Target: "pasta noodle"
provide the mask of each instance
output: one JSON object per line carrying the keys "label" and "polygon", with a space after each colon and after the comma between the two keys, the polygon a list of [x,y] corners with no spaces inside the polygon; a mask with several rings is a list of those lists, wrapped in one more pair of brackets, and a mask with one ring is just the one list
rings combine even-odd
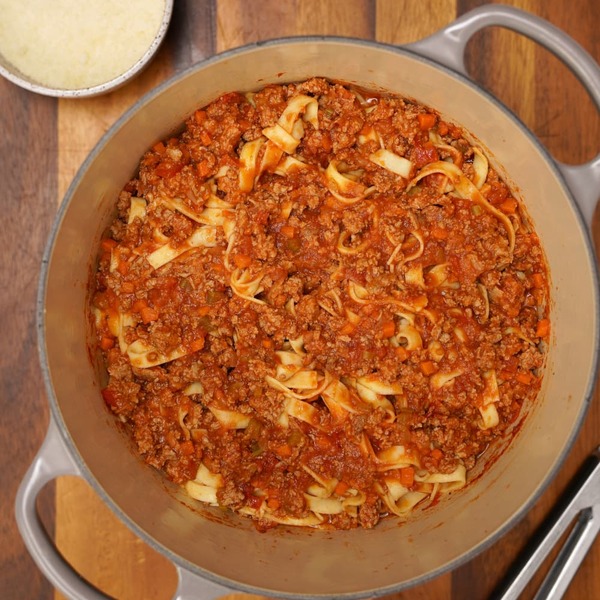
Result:
{"label": "pasta noodle", "polygon": [[383,516],[404,520],[416,511],[433,509],[439,498],[467,486],[473,466],[495,441],[508,435],[540,390],[548,338],[549,285],[542,248],[521,204],[464,131],[415,101],[358,90],[322,79],[269,87],[248,94],[228,93],[191,115],[180,135],[156,143],[141,159],[139,170],[117,198],[118,215],[102,240],[91,308],[98,343],[110,376],[102,397],[133,438],[142,457],[202,503],[224,507],[253,520],[261,531],[277,525],[344,529],[375,526]]}

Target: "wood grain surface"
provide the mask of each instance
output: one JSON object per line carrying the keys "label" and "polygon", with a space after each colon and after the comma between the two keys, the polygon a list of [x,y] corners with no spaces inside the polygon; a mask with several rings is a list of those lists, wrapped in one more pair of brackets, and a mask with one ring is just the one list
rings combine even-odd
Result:
{"label": "wood grain surface", "polygon": [[[0,197],[4,253],[0,267],[0,488],[0,597],[14,600],[60,598],[31,560],[18,533],[12,513],[17,487],[41,443],[48,423],[48,408],[38,361],[35,323],[37,283],[44,246],[60,200],[88,152],[116,119],[144,93],[174,73],[217,52],[256,40],[299,34],[343,35],[398,44],[410,43],[432,33],[483,1],[473,0],[177,0],[167,39],[148,69],[128,85],[110,94],[92,99],[62,100],[34,95],[0,78]],[[560,161],[581,163],[599,153],[600,125],[598,114],[576,79],[555,57],[527,39],[505,30],[491,29],[477,34],[469,44],[466,60],[471,76],[511,108]],[[38,501],[41,518],[61,551],[80,573],[109,595],[119,599],[170,599],[177,585],[174,567],[139,540],[110,513],[83,480],[64,476],[48,486]],[[389,600],[486,599],[545,516],[587,455],[600,444],[600,400],[597,394],[569,456],[554,481],[527,515],[495,544],[462,567],[422,585],[385,597]],[[508,3],[543,17],[567,32],[596,58],[600,60],[600,19],[597,0],[514,0]],[[600,598],[600,541],[596,541],[565,597],[571,600]],[[256,600],[262,597],[231,593],[226,600]],[[522,597],[531,598],[540,581],[541,573]]]}

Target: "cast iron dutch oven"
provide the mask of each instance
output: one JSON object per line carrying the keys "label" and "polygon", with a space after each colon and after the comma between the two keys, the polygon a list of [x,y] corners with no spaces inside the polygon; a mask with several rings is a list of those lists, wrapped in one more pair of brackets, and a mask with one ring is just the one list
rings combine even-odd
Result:
{"label": "cast iron dutch oven", "polygon": [[[600,156],[584,166],[567,166],[556,162],[515,116],[467,77],[462,59],[467,42],[481,27],[500,26],[520,32],[548,48],[573,70],[600,109],[600,68],[572,39],[544,21],[508,7],[490,5],[467,14],[434,36],[403,48],[344,38],[292,38],[251,45],[218,55],[197,65],[146,95],[110,129],[86,160],[69,189],[55,223],[42,268],[38,317],[40,356],[52,412],[46,440],[21,485],[16,504],[17,518],[24,540],[43,573],[67,596],[75,598],[104,598],[71,570],[45,535],[35,511],[35,497],[46,482],[64,473],[85,477],[102,499],[131,529],[175,564],[180,579],[175,598],[211,598],[233,590],[283,597],[359,598],[395,592],[433,577],[468,560],[504,533],[532,504],[557,471],[580,426],[590,400],[598,359],[598,282],[593,249],[588,230],[600,186]],[[100,398],[103,370],[88,357],[89,325],[85,310],[89,283],[101,233],[112,218],[115,197],[135,171],[138,160],[149,146],[176,130],[188,115],[225,92],[257,89],[270,82],[296,81],[319,76],[411,97],[438,110],[444,117],[472,133],[523,198],[546,251],[551,277],[553,337],[541,397],[510,446],[473,484],[401,527],[392,519],[381,522],[375,529],[334,532],[279,529],[260,535],[249,521],[214,510],[192,511],[178,492],[134,454]]]}

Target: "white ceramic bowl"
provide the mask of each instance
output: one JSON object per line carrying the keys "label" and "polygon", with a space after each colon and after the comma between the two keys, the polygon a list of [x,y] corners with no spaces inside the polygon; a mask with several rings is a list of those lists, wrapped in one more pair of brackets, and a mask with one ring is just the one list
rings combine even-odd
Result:
{"label": "white ceramic bowl", "polygon": [[161,21],[156,34],[142,54],[121,72],[101,82],[83,86],[73,87],[51,87],[40,82],[18,70],[2,53],[2,46],[0,43],[0,75],[21,87],[33,92],[48,96],[73,98],[95,96],[112,91],[125,84],[139,74],[147,65],[154,56],[165,37],[171,19],[174,0],[164,0],[164,9]]}

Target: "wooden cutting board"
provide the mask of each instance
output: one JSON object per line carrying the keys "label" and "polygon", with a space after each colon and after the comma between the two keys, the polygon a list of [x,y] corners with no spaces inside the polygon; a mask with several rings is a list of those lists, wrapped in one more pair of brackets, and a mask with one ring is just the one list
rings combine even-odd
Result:
{"label": "wooden cutting board", "polygon": [[[11,258],[2,265],[2,305],[12,311],[12,317],[3,319],[1,405],[5,416],[0,444],[15,459],[4,472],[8,484],[0,497],[5,514],[10,514],[15,487],[42,439],[47,416],[31,326],[35,309],[34,295],[41,249],[58,203],[83,160],[104,132],[139,97],[173,73],[217,52],[258,40],[291,35],[316,34],[349,36],[398,44],[408,43],[429,35],[482,2],[474,0],[335,0],[177,0],[168,38],[149,68],[132,83],[113,93],[93,99],[37,99],[5,82],[0,85],[0,105],[4,114],[5,135],[0,156],[0,181],[11,181],[1,202],[10,224],[35,223],[25,242],[14,227],[7,228],[8,247],[25,248],[18,265]],[[507,31],[491,30],[476,35],[469,46],[467,60],[472,76],[512,108],[561,161],[576,163],[592,158],[599,151],[600,127],[596,110],[573,76],[555,58],[526,39]],[[61,477],[43,498],[42,507],[59,549],[82,575],[115,599],[170,599],[177,585],[174,567],[139,540],[113,516],[84,481],[71,477]],[[486,598],[587,455],[600,443],[600,404],[596,397],[586,422],[561,472],[529,514],[512,530],[489,549],[455,571],[407,591],[387,596],[387,600]],[[3,529],[0,595],[10,598],[62,598],[61,594],[50,589],[31,562],[11,520]],[[569,33],[599,59],[598,30],[600,26],[596,0],[514,0],[509,3],[546,18]],[[567,599],[600,598],[600,544],[597,540],[567,595]],[[21,435],[23,418],[35,420],[28,436]],[[21,350],[19,356],[28,369],[15,369],[14,348]],[[13,152],[29,153],[34,159],[14,162]],[[244,594],[230,594],[226,600],[261,598]],[[28,407],[15,406],[15,396]],[[524,596],[532,597],[533,585]]]}

